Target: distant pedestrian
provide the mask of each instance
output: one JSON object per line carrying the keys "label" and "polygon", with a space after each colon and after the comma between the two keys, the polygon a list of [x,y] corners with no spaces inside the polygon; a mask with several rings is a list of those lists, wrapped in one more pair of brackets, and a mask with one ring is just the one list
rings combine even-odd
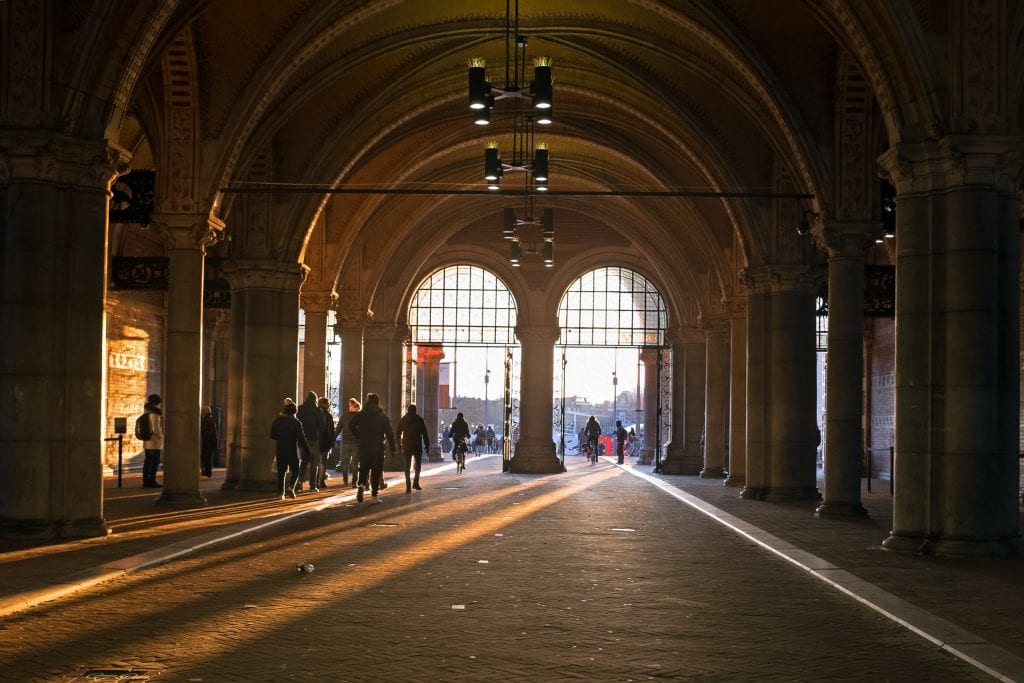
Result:
{"label": "distant pedestrian", "polygon": [[342,473],[343,485],[349,485],[349,476],[351,473],[351,483],[353,487],[357,486],[359,467],[359,438],[351,429],[351,421],[361,409],[361,402],[355,398],[349,398],[347,404],[348,410],[340,416],[338,423],[337,430],[341,437],[341,459],[336,469]]}
{"label": "distant pedestrian", "polygon": [[162,488],[161,484],[157,482],[156,477],[159,469],[164,438],[160,395],[154,393],[149,395],[144,406],[144,416],[148,416],[149,430],[149,437],[143,441],[144,452],[143,475],[143,487],[152,488]]}
{"label": "distant pedestrian", "polygon": [[591,415],[588,420],[584,429],[587,439],[587,446],[589,451],[591,462],[596,463],[599,452],[599,439],[602,434],[602,428],[595,416]]}
{"label": "distant pedestrian", "polygon": [[216,422],[212,414],[212,410],[210,406],[202,406],[201,411],[201,450],[200,454],[201,466],[201,475],[208,479],[212,477],[213,458],[218,445],[218,438]]}
{"label": "distant pedestrian", "polygon": [[374,502],[380,502],[377,495],[380,483],[383,478],[383,467],[385,440],[390,450],[395,450],[395,438],[390,419],[381,409],[379,396],[374,393],[369,393],[360,412],[353,418],[350,426],[360,442],[360,463],[357,496],[357,501],[362,502],[364,489],[369,483]]}
{"label": "distant pedestrian", "polygon": [[[429,450],[430,444],[428,431],[424,419],[417,414],[417,410],[415,405],[410,404],[405,415],[399,420],[396,431],[399,446],[405,459],[404,468],[406,483],[406,493],[411,493],[412,489],[421,490],[419,482],[424,450]],[[410,467],[413,463],[415,475],[410,483]]]}
{"label": "distant pedestrian", "polygon": [[296,497],[296,486],[300,476],[300,467],[297,449],[301,449],[305,460],[309,460],[310,450],[302,425],[296,416],[296,407],[292,398],[286,398],[281,412],[271,425],[270,437],[276,441],[277,487],[281,499]]}
{"label": "distant pedestrian", "polygon": [[301,492],[303,481],[308,481],[310,491],[319,492],[320,474],[322,466],[322,458],[320,450],[320,434],[324,427],[324,419],[323,414],[317,404],[318,398],[315,392],[310,391],[302,405],[297,408],[297,418],[302,424],[304,434],[308,444],[308,455],[301,464],[299,483],[296,490]]}
{"label": "distant pedestrian", "polygon": [[331,406],[330,401],[327,397],[321,397],[318,401],[318,406],[322,413],[324,423],[319,435],[320,462],[321,466],[319,474],[319,487],[324,489],[327,485],[327,469],[332,457],[331,453],[335,444],[336,435],[333,415],[330,410]]}
{"label": "distant pedestrian", "polygon": [[616,448],[617,460],[618,464],[623,464],[626,442],[630,436],[623,426],[620,420],[616,420],[615,425]]}

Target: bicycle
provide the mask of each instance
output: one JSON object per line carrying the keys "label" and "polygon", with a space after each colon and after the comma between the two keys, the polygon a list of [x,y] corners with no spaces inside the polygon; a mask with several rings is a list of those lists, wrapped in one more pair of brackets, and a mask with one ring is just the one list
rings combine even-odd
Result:
{"label": "bicycle", "polygon": [[588,458],[591,465],[596,465],[598,461],[599,451],[597,443],[594,441],[589,440],[584,446],[583,451]]}
{"label": "bicycle", "polygon": [[454,447],[454,452],[457,465],[457,473],[461,474],[465,469],[466,453],[467,455],[468,447],[465,440],[459,440]]}

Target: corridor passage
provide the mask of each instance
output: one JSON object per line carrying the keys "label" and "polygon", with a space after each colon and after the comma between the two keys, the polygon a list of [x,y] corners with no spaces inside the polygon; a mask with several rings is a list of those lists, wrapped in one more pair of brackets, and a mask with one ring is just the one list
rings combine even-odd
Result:
{"label": "corridor passage", "polygon": [[[408,496],[394,478],[379,504],[351,502],[348,489],[331,488],[319,498],[338,502],[153,568],[7,616],[0,621],[0,679],[16,681],[97,680],[101,672],[132,672],[136,680],[185,681],[329,681],[780,680],[902,680],[945,681],[990,680],[986,675],[705,516],[648,481],[603,459],[596,467],[570,457],[565,476],[502,475],[500,456],[470,458],[467,472],[457,476],[448,464],[431,468],[421,491]],[[189,522],[192,535],[207,533],[196,516]],[[312,574],[296,571],[298,562],[315,565]]]}

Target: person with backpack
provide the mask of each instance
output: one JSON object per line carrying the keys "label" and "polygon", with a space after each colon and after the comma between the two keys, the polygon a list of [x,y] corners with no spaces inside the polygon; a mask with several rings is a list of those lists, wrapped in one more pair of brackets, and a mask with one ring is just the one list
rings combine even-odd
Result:
{"label": "person with backpack", "polygon": [[587,447],[589,451],[589,458],[592,464],[596,464],[599,453],[599,439],[602,434],[602,429],[600,424],[597,420],[595,416],[591,415],[588,420],[584,429],[587,439]]}
{"label": "person with backpack", "polygon": [[359,440],[360,458],[360,467],[356,501],[362,503],[364,490],[368,485],[371,490],[371,495],[375,503],[381,503],[378,493],[383,477],[383,468],[385,441],[391,451],[395,451],[395,435],[390,420],[380,407],[380,399],[377,393],[368,393],[361,409],[351,420],[350,428]]}
{"label": "person with backpack", "polygon": [[297,448],[302,450],[304,462],[310,459],[310,446],[306,438],[302,424],[296,416],[297,409],[292,398],[285,398],[282,410],[271,425],[270,436],[276,442],[277,488],[281,499],[296,497],[296,487],[301,475]]}
{"label": "person with backpack", "polygon": [[144,413],[136,420],[135,431],[136,438],[143,442],[144,454],[142,486],[148,488],[162,488],[156,479],[160,463],[164,437],[162,425],[161,396],[155,393],[148,396],[144,408]]}

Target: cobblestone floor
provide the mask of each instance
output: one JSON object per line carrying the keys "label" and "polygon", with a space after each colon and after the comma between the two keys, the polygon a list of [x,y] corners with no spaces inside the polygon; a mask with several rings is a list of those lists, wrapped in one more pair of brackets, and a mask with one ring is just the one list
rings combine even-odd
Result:
{"label": "cobblestone floor", "polygon": [[[655,680],[774,681],[987,680],[991,678],[630,474],[605,462],[593,467],[571,459],[566,476],[501,475],[499,458],[472,459],[465,475],[444,471],[424,479],[424,491],[407,496],[396,485],[383,492],[381,504],[345,502],[289,519],[165,564],[0,619],[0,679],[16,681],[126,680],[237,681],[317,680],[466,681]],[[338,489],[286,503],[239,493],[219,493],[216,480],[205,484],[212,504],[201,510],[172,512],[151,508],[152,494],[131,487],[112,497],[108,512],[117,533],[108,539],[36,548],[4,544],[0,564],[3,593],[53,580],[54,576],[212,531],[228,530],[241,519],[264,518],[328,497]],[[812,551],[872,573],[894,593],[930,573],[939,579],[962,572],[961,586],[943,585],[940,594],[970,598],[969,568],[943,565],[872,549],[882,541],[877,518],[844,527],[845,541],[831,525],[816,525],[803,508],[741,501],[718,481],[671,476],[664,479],[737,514],[759,513],[750,519],[773,533],[794,535]],[[1009,600],[1002,564],[984,576]],[[1018,595],[996,617],[1020,616]],[[1013,632],[1000,644],[1021,650]],[[314,564],[313,574],[295,571],[299,562]]]}

